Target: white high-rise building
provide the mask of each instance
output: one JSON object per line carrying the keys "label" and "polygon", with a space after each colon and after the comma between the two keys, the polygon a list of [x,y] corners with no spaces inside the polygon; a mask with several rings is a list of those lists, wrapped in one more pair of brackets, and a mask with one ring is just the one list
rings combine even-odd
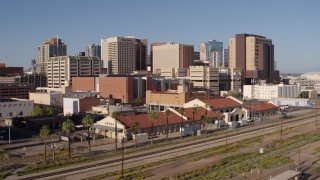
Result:
{"label": "white high-rise building", "polygon": [[112,37],[105,39],[101,39],[101,49],[102,69],[102,73],[107,74],[128,74],[132,73],[135,69],[136,64],[135,43],[135,38],[133,37]]}
{"label": "white high-rise building", "polygon": [[48,61],[48,70],[47,74],[48,82],[48,87],[51,88],[55,88],[68,87],[72,85],[72,77],[86,77],[99,76],[100,68],[100,61],[99,57],[79,56],[60,56],[56,57],[51,57]]}

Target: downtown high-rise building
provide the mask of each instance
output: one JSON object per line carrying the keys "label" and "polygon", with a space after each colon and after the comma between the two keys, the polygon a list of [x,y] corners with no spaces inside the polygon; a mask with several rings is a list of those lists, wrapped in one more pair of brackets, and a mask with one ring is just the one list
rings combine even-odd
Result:
{"label": "downtown high-rise building", "polygon": [[61,39],[57,38],[50,38],[46,40],[42,45],[38,46],[38,61],[36,67],[36,72],[39,74],[46,74],[47,70],[47,63],[50,57],[60,56],[64,56],[67,55],[67,45],[62,42]]}
{"label": "downtown high-rise building", "polygon": [[182,44],[168,43],[164,44],[160,43],[162,44],[152,46],[152,66],[153,73],[160,73],[162,68],[188,68],[193,65],[194,46],[192,45]]}
{"label": "downtown high-rise building", "polygon": [[229,65],[230,69],[234,68],[243,70],[243,78],[244,84],[251,84],[256,82],[260,80],[264,80],[268,83],[279,83],[280,78],[279,77],[279,71],[275,71],[274,50],[274,45],[272,44],[272,40],[262,36],[250,34],[237,34],[235,38],[231,38],[229,41]]}
{"label": "downtown high-rise building", "polygon": [[229,49],[224,49],[223,52],[223,65],[224,67],[228,67],[229,65]]}
{"label": "downtown high-rise building", "polygon": [[200,60],[209,62],[210,66],[217,68],[221,66],[223,62],[223,42],[219,42],[215,40],[209,40],[209,41],[201,43],[200,46]]}
{"label": "downtown high-rise building", "polygon": [[100,70],[100,61],[99,57],[83,56],[58,56],[56,57],[52,57],[48,60],[47,65],[48,69],[47,71],[47,75],[48,87],[50,88],[54,88],[71,87],[72,85],[72,77],[88,77],[99,76]]}
{"label": "downtown high-rise building", "polygon": [[100,45],[92,44],[91,45],[87,45],[85,48],[85,56],[92,56],[92,57],[96,56],[100,58],[101,60],[101,47]]}
{"label": "downtown high-rise building", "polygon": [[135,55],[136,60],[136,64],[135,68],[138,72],[139,71],[147,70],[147,54],[148,40],[146,39],[135,39],[135,47],[136,57]]}
{"label": "downtown high-rise building", "polygon": [[147,40],[143,39],[136,39],[130,36],[128,37],[113,37],[105,39],[101,39],[101,48],[102,70],[102,74],[130,74],[137,70],[146,70],[147,46]]}

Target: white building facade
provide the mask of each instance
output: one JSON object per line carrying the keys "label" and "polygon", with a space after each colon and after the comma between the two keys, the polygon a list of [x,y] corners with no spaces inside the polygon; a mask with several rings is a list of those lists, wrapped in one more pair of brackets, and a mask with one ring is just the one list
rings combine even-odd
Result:
{"label": "white building facade", "polygon": [[56,57],[51,57],[48,61],[47,71],[48,85],[49,88],[55,88],[68,87],[72,85],[72,77],[86,77],[99,76],[100,70],[100,61],[99,57],[81,56],[60,56]]}
{"label": "white building facade", "polygon": [[7,99],[0,99],[0,119],[10,118],[15,117],[23,117],[32,116],[32,112],[33,110],[34,104],[32,100],[19,99],[13,98],[9,98]]}
{"label": "white building facade", "polygon": [[244,85],[243,88],[243,98],[246,99],[255,99],[268,100],[276,98],[298,98],[300,93],[301,93],[301,86],[300,84],[294,85],[286,85],[282,84],[276,85],[270,85],[267,84],[263,85]]}

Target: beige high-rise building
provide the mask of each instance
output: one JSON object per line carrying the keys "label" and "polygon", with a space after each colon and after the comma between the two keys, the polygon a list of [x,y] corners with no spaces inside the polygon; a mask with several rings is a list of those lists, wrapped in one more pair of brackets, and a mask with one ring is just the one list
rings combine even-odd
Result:
{"label": "beige high-rise building", "polygon": [[153,52],[152,56],[153,73],[161,73],[158,71],[162,68],[188,68],[193,65],[193,59],[194,47],[193,45],[179,44],[172,43],[168,43],[166,44],[158,45],[154,45],[152,50]]}
{"label": "beige high-rise building", "polygon": [[206,90],[210,90],[210,94],[213,95],[219,95],[219,68],[214,68],[210,66],[190,66],[190,70],[189,74],[191,82],[192,82],[194,87],[196,88],[200,88]]}
{"label": "beige high-rise building", "polygon": [[100,61],[99,57],[81,56],[60,56],[56,57],[51,57],[48,61],[48,70],[47,74],[48,82],[48,87],[51,88],[55,88],[68,87],[72,85],[72,77],[86,77],[99,76],[100,68]]}
{"label": "beige high-rise building", "polygon": [[235,69],[240,69],[244,70],[244,80],[247,84],[249,82],[253,83],[259,80],[265,80],[269,83],[279,83],[280,78],[279,77],[279,71],[275,70],[274,53],[274,45],[272,44],[272,40],[262,36],[250,34],[238,34],[233,38],[229,39],[229,65],[230,69],[237,68]]}
{"label": "beige high-rise building", "polygon": [[50,38],[46,40],[42,45],[38,46],[38,61],[36,67],[36,72],[39,74],[46,74],[47,70],[47,63],[50,57],[60,56],[64,56],[67,55],[67,45],[66,45],[58,38]]}
{"label": "beige high-rise building", "polygon": [[136,57],[135,46],[135,38],[131,37],[113,37],[105,39],[101,39],[101,54],[103,73],[106,74],[129,74],[133,72],[136,68],[136,62],[135,55]]}

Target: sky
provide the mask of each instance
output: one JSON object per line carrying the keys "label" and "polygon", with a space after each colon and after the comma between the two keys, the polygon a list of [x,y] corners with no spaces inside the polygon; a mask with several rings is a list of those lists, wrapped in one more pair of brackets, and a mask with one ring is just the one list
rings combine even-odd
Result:
{"label": "sky", "polygon": [[212,39],[223,42],[224,47],[227,48],[229,39],[240,33],[258,34],[272,39],[275,47],[275,61],[277,61],[277,69],[281,72],[300,73],[320,70],[319,61],[320,43],[320,1],[316,0],[222,0],[113,0],[50,0],[0,0],[0,63],[8,62],[8,66],[22,66],[28,69],[31,65],[31,59],[37,59],[37,47],[47,39],[58,35],[67,46],[69,56],[85,50],[85,46],[93,43],[100,44],[100,38],[131,35],[137,38],[147,38],[151,42],[171,42],[193,44],[198,51],[200,43]]}

